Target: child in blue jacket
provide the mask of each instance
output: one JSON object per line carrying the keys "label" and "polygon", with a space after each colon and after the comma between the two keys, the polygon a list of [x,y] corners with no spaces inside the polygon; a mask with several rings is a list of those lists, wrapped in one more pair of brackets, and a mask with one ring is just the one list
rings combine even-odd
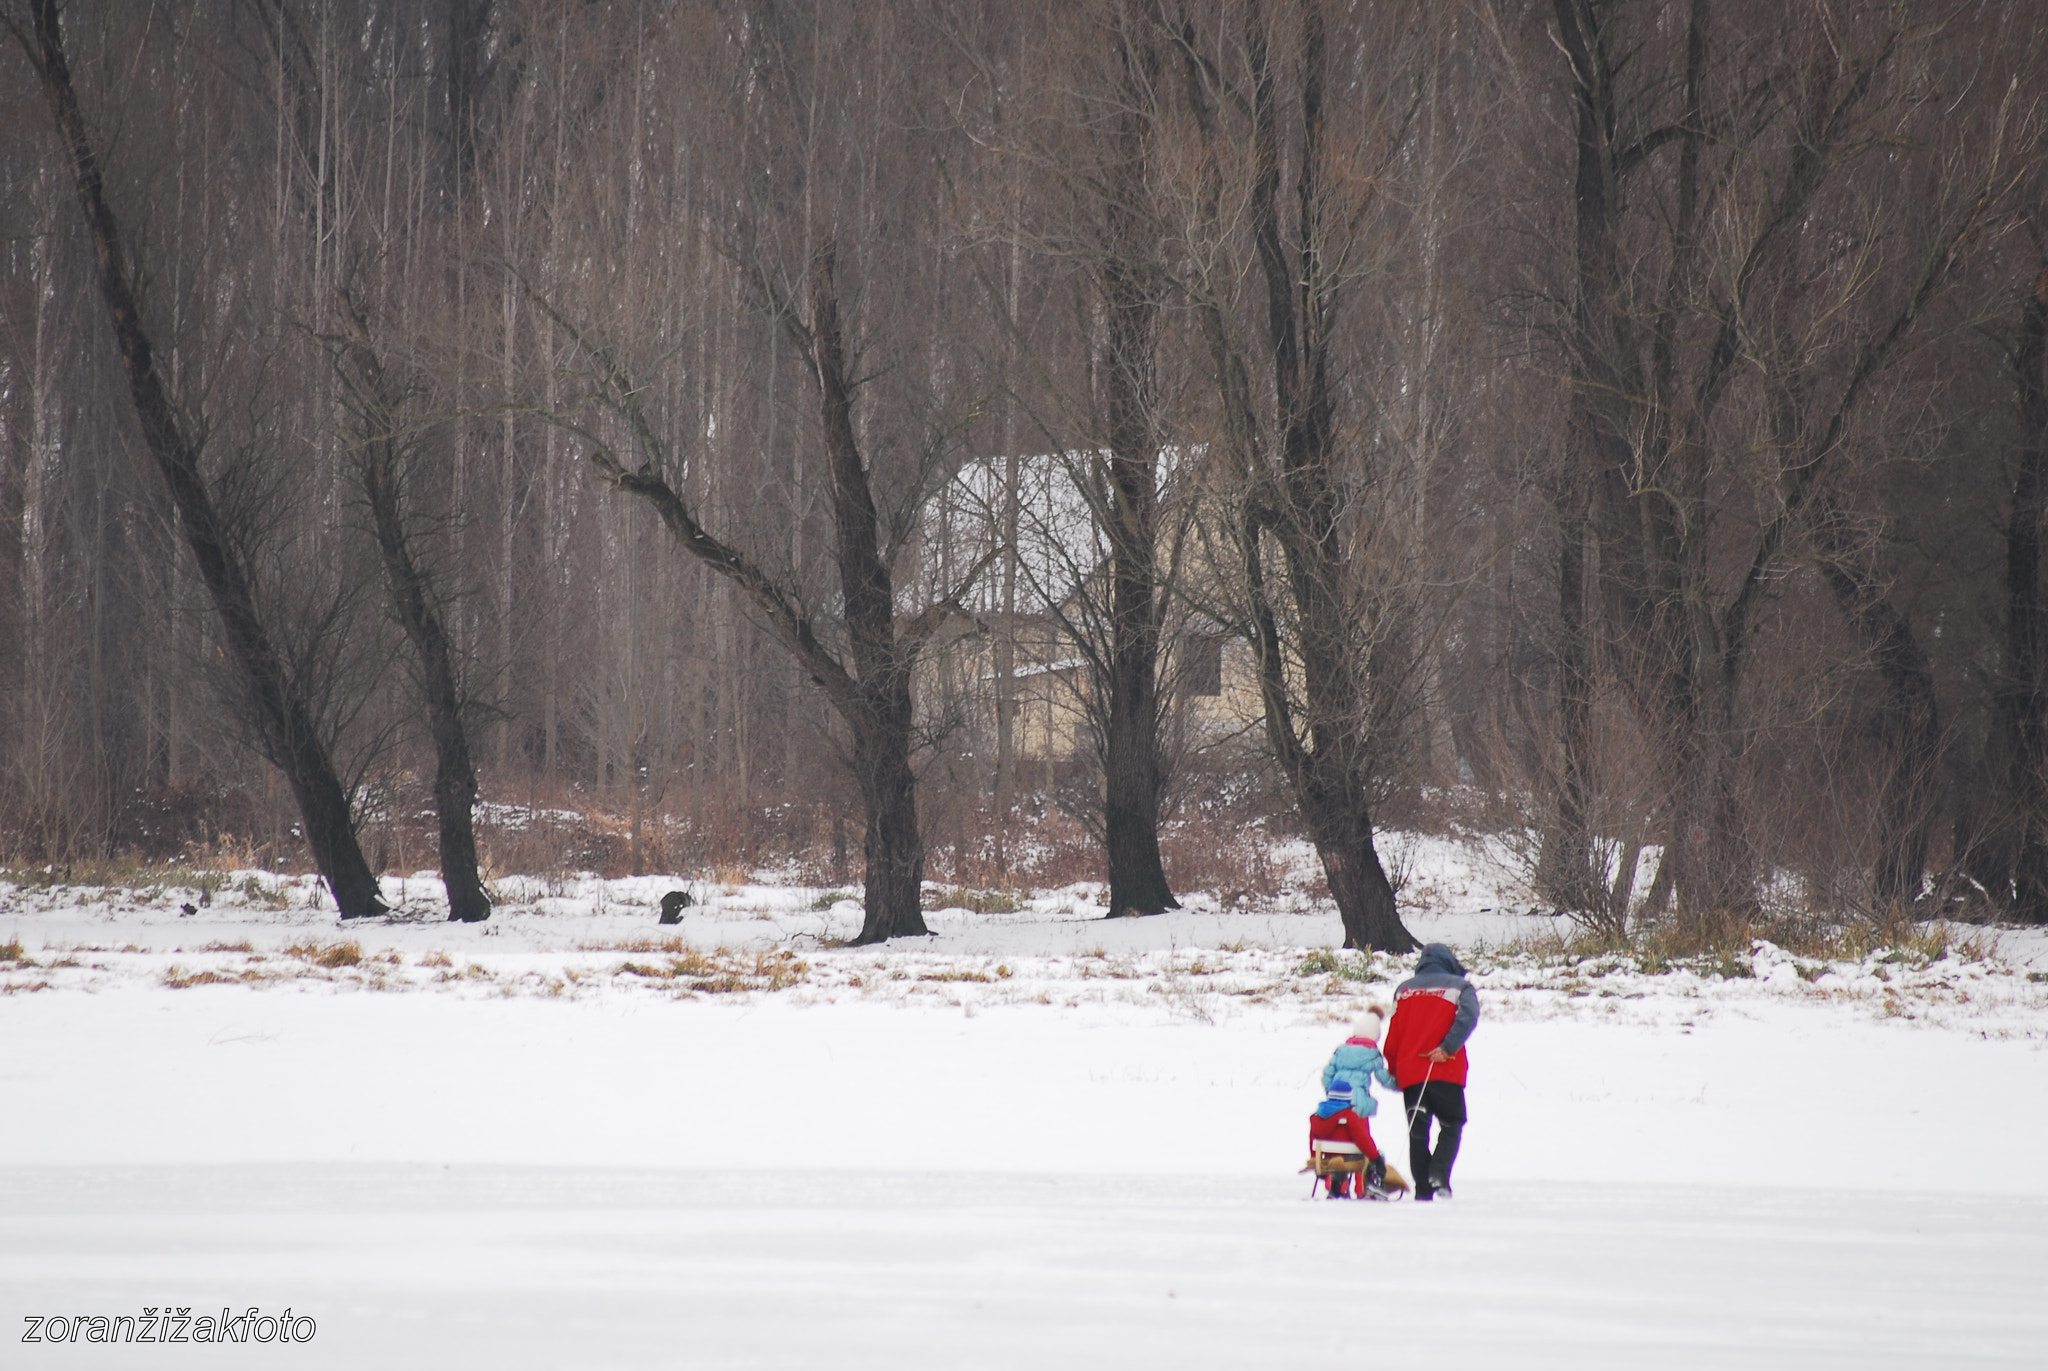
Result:
{"label": "child in blue jacket", "polygon": [[1351,1036],[1334,1051],[1322,1074],[1322,1084],[1327,1094],[1333,1081],[1341,1079],[1351,1084],[1352,1110],[1364,1119],[1369,1119],[1377,1112],[1377,1102],[1370,1088],[1375,1081],[1391,1092],[1398,1088],[1378,1047],[1382,1018],[1377,1010],[1368,1010],[1355,1025]]}

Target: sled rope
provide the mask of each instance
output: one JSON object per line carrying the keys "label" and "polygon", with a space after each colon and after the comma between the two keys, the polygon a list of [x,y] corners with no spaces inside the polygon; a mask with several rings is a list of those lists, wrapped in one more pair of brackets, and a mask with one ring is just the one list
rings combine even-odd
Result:
{"label": "sled rope", "polygon": [[[1416,1120],[1423,1110],[1427,1086],[1433,1074],[1435,1062],[1430,1060],[1426,1070],[1424,1080],[1420,1083],[1414,1107],[1408,1110],[1407,1124],[1412,1147],[1412,1141]],[[1411,1185],[1416,1188],[1416,1193],[1421,1194],[1421,1187],[1430,1184],[1426,1154],[1420,1168],[1421,1174],[1411,1180]],[[1411,1154],[1411,1166],[1416,1165],[1416,1160]]]}

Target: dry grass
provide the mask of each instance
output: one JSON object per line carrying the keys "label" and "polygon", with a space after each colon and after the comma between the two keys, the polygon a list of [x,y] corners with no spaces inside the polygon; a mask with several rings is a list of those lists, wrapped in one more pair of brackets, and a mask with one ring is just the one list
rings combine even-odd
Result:
{"label": "dry grass", "polygon": [[[1980,962],[1991,956],[1992,945],[1984,934],[1941,921],[1919,924],[1895,915],[1890,919],[1833,923],[1811,918],[1765,918],[1743,917],[1685,921],[1670,919],[1640,924],[1624,933],[1591,930],[1561,922],[1549,930],[1474,949],[1474,956],[1501,955],[1533,957],[1541,963],[1595,964],[1653,975],[1681,969],[1720,979],[1743,979],[1755,976],[1753,953],[1758,942],[1768,942],[1792,956],[1812,963],[1877,961],[1916,969],[1949,956]],[[1825,973],[1825,965],[1800,965],[1794,968],[1809,981]]]}
{"label": "dry grass", "polygon": [[807,979],[811,968],[789,951],[737,954],[722,948],[709,952],[696,949],[680,949],[664,963],[627,961],[617,967],[617,974],[663,983],[682,993],[726,994],[753,991],[779,991]]}
{"label": "dry grass", "polygon": [[107,859],[82,859],[54,865],[0,867],[0,879],[23,889],[59,889],[75,887],[90,887],[145,896],[169,889],[195,890],[207,895],[220,888],[222,873],[184,863],[159,863],[123,857]]}
{"label": "dry grass", "polygon": [[229,889],[240,896],[248,906],[279,910],[290,909],[292,902],[292,886],[288,883],[289,878],[276,884],[267,883],[260,875],[250,873]]}
{"label": "dry grass", "polygon": [[188,971],[182,967],[174,965],[165,970],[160,979],[161,983],[168,988],[181,989],[210,984],[248,984],[261,982],[278,978],[255,968],[247,968],[238,972],[225,972],[213,970]]}
{"label": "dry grass", "polygon": [[578,950],[592,952],[618,952],[683,954],[691,951],[689,944],[679,935],[645,935],[628,939],[578,944]]}
{"label": "dry grass", "polygon": [[1023,893],[1012,889],[975,889],[964,886],[954,886],[946,889],[926,892],[921,900],[924,910],[959,909],[981,914],[1018,912],[1025,907]]}
{"label": "dry grass", "polygon": [[330,969],[359,966],[364,960],[360,945],[353,941],[338,941],[327,945],[309,939],[305,942],[290,945],[283,949],[284,954]]}

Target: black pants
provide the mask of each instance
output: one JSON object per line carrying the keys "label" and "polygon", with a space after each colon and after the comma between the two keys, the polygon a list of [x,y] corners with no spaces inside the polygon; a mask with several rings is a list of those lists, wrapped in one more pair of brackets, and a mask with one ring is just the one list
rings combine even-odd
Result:
{"label": "black pants", "polygon": [[[1467,1118],[1464,1085],[1450,1082],[1430,1081],[1404,1089],[1403,1096],[1409,1127],[1409,1154],[1417,1194],[1426,1194],[1448,1185]],[[1438,1125],[1438,1136],[1433,1150],[1430,1144],[1430,1126],[1433,1118]]]}

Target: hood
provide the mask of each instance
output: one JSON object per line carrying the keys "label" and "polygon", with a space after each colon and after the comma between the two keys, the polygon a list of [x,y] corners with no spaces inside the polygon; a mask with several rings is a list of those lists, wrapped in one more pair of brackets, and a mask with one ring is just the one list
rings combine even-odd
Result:
{"label": "hood", "polygon": [[1416,973],[1440,972],[1462,977],[1467,973],[1449,946],[1440,942],[1427,944],[1421,954],[1416,967]]}

